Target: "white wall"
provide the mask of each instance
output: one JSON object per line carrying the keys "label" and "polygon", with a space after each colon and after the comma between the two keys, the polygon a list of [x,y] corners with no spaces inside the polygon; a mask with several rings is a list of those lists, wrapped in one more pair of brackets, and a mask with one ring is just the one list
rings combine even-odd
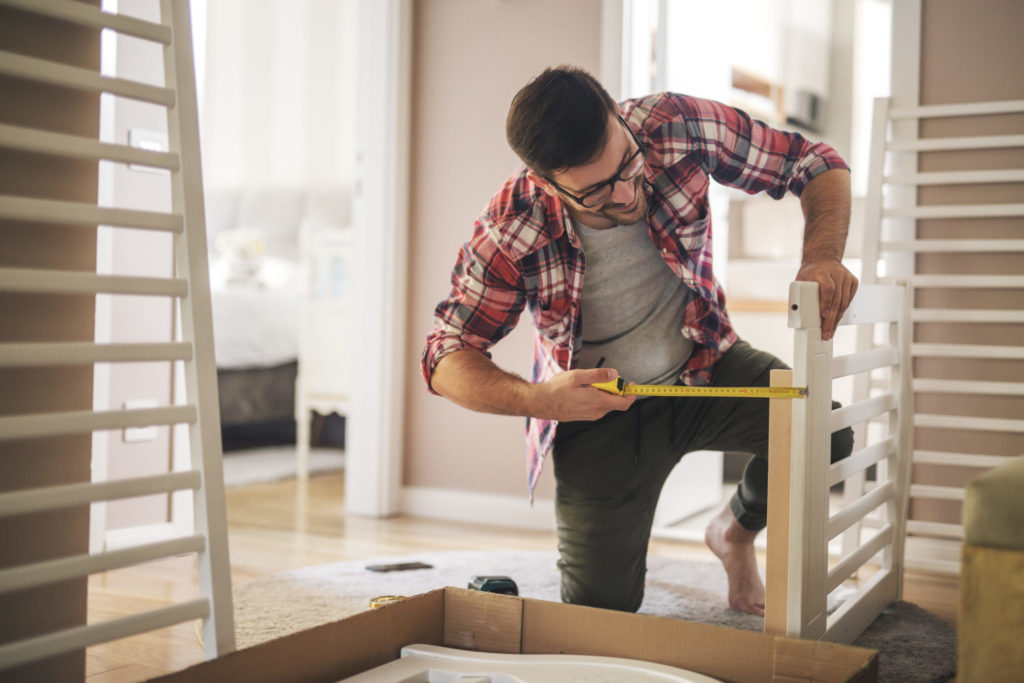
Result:
{"label": "white wall", "polygon": [[322,188],[348,184],[353,180],[355,146],[356,0],[331,0],[327,3],[310,0],[213,0],[208,3],[203,103],[201,115],[204,182],[207,188],[292,187]]}

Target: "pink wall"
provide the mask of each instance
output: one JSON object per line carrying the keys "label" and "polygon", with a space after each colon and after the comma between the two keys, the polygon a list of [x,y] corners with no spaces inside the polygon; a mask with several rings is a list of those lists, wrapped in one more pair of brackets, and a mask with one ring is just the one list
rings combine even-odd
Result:
{"label": "pink wall", "polygon": [[[433,487],[502,495],[526,495],[524,419],[471,413],[427,392],[418,371],[423,340],[430,328],[434,306],[448,291],[449,274],[459,246],[471,236],[473,221],[493,193],[520,163],[505,143],[504,124],[508,106],[515,91],[546,67],[570,62],[598,74],[600,53],[601,3],[591,0],[484,2],[477,0],[421,0],[415,4],[414,24],[410,226],[410,271],[406,446],[403,479],[404,486]],[[495,348],[495,360],[504,368],[528,377],[531,341],[528,315],[524,315],[515,331]],[[553,480],[549,466],[536,493],[541,498],[553,498]]]}
{"label": "pink wall", "polygon": [[[92,340],[94,321],[93,297],[76,295],[23,293],[0,291],[0,343],[79,342]],[[85,482],[90,479],[90,435],[71,435],[0,441],[0,492]],[[0,80],[0,123],[88,137],[97,134],[99,95],[6,78]],[[92,272],[96,262],[96,228],[2,219],[0,223],[0,266]],[[89,510],[87,505],[0,519],[0,570],[88,552]],[[92,367],[0,367],[0,416],[92,409]],[[84,625],[87,611],[87,579],[77,578],[0,595],[0,645],[47,632]],[[0,194],[93,203],[97,194],[97,165],[87,161],[6,149],[0,152]],[[0,11],[0,50],[92,69],[99,68],[100,31],[3,7]],[[3,681],[81,681],[85,675],[84,649],[2,672]]]}
{"label": "pink wall", "polygon": [[[976,0],[968,4],[951,0],[925,0],[922,9],[921,79],[920,102],[926,105],[1024,99],[1024,77],[1020,74],[1024,58],[1024,45],[1019,36],[1024,21],[1024,5],[1017,0]],[[1012,456],[1024,453],[1024,435],[1005,432],[983,432],[918,428],[915,437],[916,449]],[[1024,414],[1024,396],[916,394],[916,412],[1009,419],[1017,419]],[[1006,253],[919,254],[915,271],[930,274],[1016,275],[1024,272],[1024,253]],[[1024,360],[915,359],[914,377],[1015,382],[1024,382]],[[918,323],[915,327],[915,342],[1011,345],[1021,345],[1021,324],[982,324]],[[1021,310],[1024,306],[1022,291],[1013,289],[969,290],[930,288],[917,290],[916,306],[929,308]],[[1021,217],[972,219],[935,219],[918,221],[918,237],[938,239],[1006,239],[1020,236],[1024,221]],[[920,156],[920,171],[972,170],[1021,167],[1024,151],[1018,148],[925,153]],[[924,121],[920,133],[923,138],[1020,133],[1024,114],[979,117],[959,117]],[[1016,184],[921,187],[920,204],[1019,203],[1023,186]],[[982,471],[963,468],[917,465],[913,483],[958,486]],[[912,518],[958,524],[961,519],[960,502],[919,499],[912,503]]]}

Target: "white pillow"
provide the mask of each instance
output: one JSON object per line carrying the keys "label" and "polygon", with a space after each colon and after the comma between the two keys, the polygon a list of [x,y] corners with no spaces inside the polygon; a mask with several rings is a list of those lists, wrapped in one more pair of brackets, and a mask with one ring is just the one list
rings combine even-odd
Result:
{"label": "white pillow", "polygon": [[221,266],[224,270],[225,283],[229,286],[246,286],[262,288],[267,287],[263,277],[265,242],[262,231],[250,228],[237,228],[219,232],[215,237],[216,247],[221,257]]}

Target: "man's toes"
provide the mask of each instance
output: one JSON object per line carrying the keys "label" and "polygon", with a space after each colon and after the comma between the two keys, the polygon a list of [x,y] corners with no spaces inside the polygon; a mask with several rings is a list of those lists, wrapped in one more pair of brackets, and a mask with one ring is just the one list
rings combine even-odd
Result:
{"label": "man's toes", "polygon": [[745,597],[729,598],[729,603],[730,609],[741,612],[764,617],[764,605],[760,603],[756,603]]}

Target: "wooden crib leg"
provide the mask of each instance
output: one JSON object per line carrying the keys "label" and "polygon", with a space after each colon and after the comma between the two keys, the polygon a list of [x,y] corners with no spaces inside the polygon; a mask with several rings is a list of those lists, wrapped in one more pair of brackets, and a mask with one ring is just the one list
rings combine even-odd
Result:
{"label": "wooden crib leg", "polygon": [[[790,466],[792,427],[792,398],[769,399],[769,465],[767,519],[766,598],[764,632],[786,636],[787,630],[790,487]],[[792,386],[792,370],[772,370],[770,378],[770,386]]]}

